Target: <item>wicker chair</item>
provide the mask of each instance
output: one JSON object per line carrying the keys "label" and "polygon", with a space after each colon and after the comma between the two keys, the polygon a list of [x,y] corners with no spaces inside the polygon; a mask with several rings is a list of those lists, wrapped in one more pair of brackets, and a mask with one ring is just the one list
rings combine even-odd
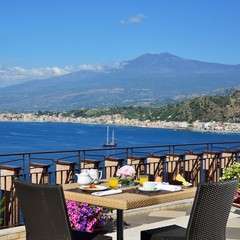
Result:
{"label": "wicker chair", "polygon": [[198,187],[189,220],[187,229],[181,227],[176,225],[173,225],[161,228],[154,229],[143,231],[141,233],[141,240],[226,240],[226,226],[231,207],[233,200],[234,193],[237,187],[237,181],[229,181],[227,182],[221,182],[217,183],[203,184]]}
{"label": "wicker chair", "polygon": [[52,185],[32,184],[24,183],[18,180],[14,182],[16,191],[16,195],[19,200],[22,212],[24,217],[25,223],[27,240],[75,240],[104,239],[112,239],[102,235],[98,235],[93,233],[81,232],[73,231],[71,229],[67,213],[65,201],[63,191],[61,185]]}

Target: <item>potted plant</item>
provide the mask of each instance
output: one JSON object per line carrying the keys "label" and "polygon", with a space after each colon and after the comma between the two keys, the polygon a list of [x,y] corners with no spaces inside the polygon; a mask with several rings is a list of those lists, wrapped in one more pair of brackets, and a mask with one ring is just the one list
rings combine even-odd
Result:
{"label": "potted plant", "polygon": [[89,232],[89,233],[102,231],[106,225],[111,223],[112,219],[110,215],[108,214],[109,210],[100,207],[92,206],[86,203],[81,203],[67,200],[66,202],[68,215],[69,216],[70,224],[73,230],[84,232]]}
{"label": "potted plant", "polygon": [[223,170],[223,174],[221,178],[222,181],[237,179],[238,181],[238,189],[235,194],[234,199],[234,206],[239,207],[240,209],[240,163],[235,163],[230,166],[226,168]]}

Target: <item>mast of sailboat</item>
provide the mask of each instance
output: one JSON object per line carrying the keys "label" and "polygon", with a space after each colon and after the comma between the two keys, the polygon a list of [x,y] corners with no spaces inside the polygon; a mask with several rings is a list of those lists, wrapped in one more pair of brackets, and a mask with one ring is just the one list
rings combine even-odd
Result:
{"label": "mast of sailboat", "polygon": [[115,140],[114,127],[112,130],[112,144],[115,144]]}

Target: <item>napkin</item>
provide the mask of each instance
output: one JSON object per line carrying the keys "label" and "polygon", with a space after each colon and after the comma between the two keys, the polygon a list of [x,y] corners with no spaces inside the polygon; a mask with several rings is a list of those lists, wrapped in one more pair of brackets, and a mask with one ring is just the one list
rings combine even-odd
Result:
{"label": "napkin", "polygon": [[122,190],[120,189],[115,189],[117,190],[111,189],[113,190],[109,190],[96,192],[91,193],[92,195],[97,196],[104,196],[116,194],[122,193]]}
{"label": "napkin", "polygon": [[173,192],[175,191],[179,191],[183,188],[180,186],[173,185],[167,184],[157,184],[157,189],[160,190],[169,191]]}
{"label": "napkin", "polygon": [[182,182],[183,186],[187,187],[192,185],[192,184],[185,180],[185,178],[179,174],[176,176],[176,180]]}

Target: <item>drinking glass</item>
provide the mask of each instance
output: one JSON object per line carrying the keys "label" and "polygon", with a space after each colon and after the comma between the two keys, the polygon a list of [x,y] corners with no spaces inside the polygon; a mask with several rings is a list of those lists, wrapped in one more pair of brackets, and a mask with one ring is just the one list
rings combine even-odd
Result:
{"label": "drinking glass", "polygon": [[109,179],[108,182],[108,186],[111,188],[118,188],[119,184],[119,179],[115,177],[113,177]]}
{"label": "drinking glass", "polygon": [[148,175],[140,175],[139,178],[139,184],[142,185],[143,185],[143,183],[148,181],[149,179]]}

